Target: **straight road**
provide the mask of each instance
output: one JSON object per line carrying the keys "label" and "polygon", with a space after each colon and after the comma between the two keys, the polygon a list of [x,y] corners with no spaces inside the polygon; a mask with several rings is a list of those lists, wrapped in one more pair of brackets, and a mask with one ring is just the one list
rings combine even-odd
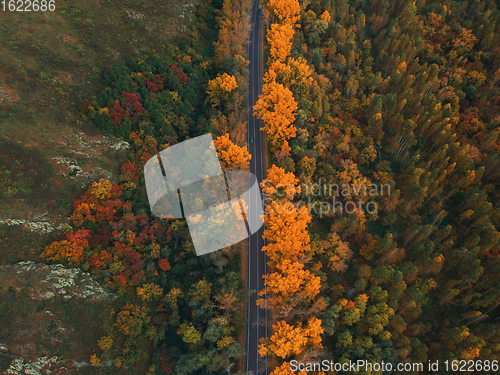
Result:
{"label": "straight road", "polygon": [[[249,298],[247,307],[246,358],[246,373],[257,375],[268,375],[266,358],[260,358],[258,354],[259,339],[267,336],[268,331],[267,322],[267,311],[257,307],[256,302],[258,292],[263,289],[264,285],[263,275],[267,274],[267,263],[266,254],[261,250],[264,245],[263,234],[263,227],[259,231],[250,236],[247,265],[247,289],[256,291]],[[260,183],[265,175],[264,154],[265,150],[264,135],[260,130],[264,123],[254,116],[252,108],[258,99],[262,87],[263,65],[261,28],[260,19],[261,11],[258,7],[259,0],[254,0],[251,12],[251,29],[249,35],[248,56],[249,62],[248,111],[248,123],[247,136],[249,152],[252,156],[250,163],[250,170],[257,178]],[[249,142],[253,136],[253,143]]]}

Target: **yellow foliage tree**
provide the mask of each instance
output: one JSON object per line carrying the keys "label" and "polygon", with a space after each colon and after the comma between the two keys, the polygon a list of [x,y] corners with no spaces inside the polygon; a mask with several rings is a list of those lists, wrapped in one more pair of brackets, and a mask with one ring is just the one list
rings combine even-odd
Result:
{"label": "yellow foliage tree", "polygon": [[291,148],[287,140],[284,140],[279,149],[277,149],[274,151],[274,155],[278,163],[282,163],[285,157],[290,155]]}
{"label": "yellow foliage tree", "polygon": [[224,170],[249,170],[249,161],[251,158],[251,156],[245,147],[238,146],[232,142],[229,138],[229,134],[228,133],[215,139],[214,142],[221,165]]}
{"label": "yellow foliage tree", "polygon": [[163,291],[161,287],[153,283],[147,283],[142,286],[137,288],[137,295],[144,301],[156,300],[157,299],[163,295]]}
{"label": "yellow foliage tree", "polygon": [[239,0],[224,0],[222,7],[218,12],[217,21],[218,30],[219,30],[217,39],[214,43],[214,60],[217,65],[221,64],[228,58],[235,60],[245,54],[245,41],[247,37],[249,28],[249,18],[245,16],[250,10],[251,2]]}
{"label": "yellow foliage tree", "polygon": [[103,201],[108,198],[111,191],[115,184],[110,181],[106,179],[100,179],[97,183],[97,181],[92,184],[90,188],[91,194],[93,195],[101,201]]}
{"label": "yellow foliage tree", "polygon": [[337,173],[336,177],[338,185],[343,187],[340,193],[346,201],[362,199],[363,200],[368,200],[371,187],[371,182],[369,179],[362,175],[355,163],[345,164],[343,169]]}
{"label": "yellow foliage tree", "polygon": [[271,168],[267,172],[267,179],[261,182],[262,192],[266,198],[270,198],[272,200],[277,200],[282,203],[286,200],[292,200],[294,195],[300,193],[300,186],[297,186],[298,180],[293,173],[286,173],[284,169],[273,164]]}
{"label": "yellow foliage tree", "polygon": [[296,95],[302,96],[306,95],[310,87],[312,80],[312,70],[305,59],[301,57],[296,58],[288,58],[286,63],[280,60],[274,60],[269,67],[269,70],[265,73],[264,82],[267,83],[274,81],[282,84],[289,89]]}
{"label": "yellow foliage tree", "polygon": [[331,17],[329,12],[326,10],[320,15],[320,19],[321,19],[329,23],[331,21]]}
{"label": "yellow foliage tree", "polygon": [[302,323],[298,323],[296,327],[290,325],[283,321],[278,321],[273,327],[273,335],[269,338],[262,338],[259,347],[259,352],[260,356],[264,356],[268,354],[275,357],[285,358],[291,355],[299,355],[306,347],[317,348],[322,348],[320,335],[323,333],[320,320],[313,317],[308,322],[306,328],[302,327]]}
{"label": "yellow foliage tree", "polygon": [[91,355],[90,359],[90,363],[94,366],[98,366],[100,363],[101,362],[98,356],[95,353]]}
{"label": "yellow foliage tree", "polygon": [[296,136],[296,128],[292,125],[295,120],[295,112],[298,107],[291,91],[281,84],[275,82],[271,82],[263,86],[263,92],[253,109],[258,117],[264,121],[264,126],[261,130],[265,131],[270,143],[271,148],[275,150],[280,148],[284,141]]}
{"label": "yellow foliage tree", "polygon": [[316,159],[314,158],[310,158],[306,156],[305,156],[299,161],[298,166],[298,168],[301,174],[306,177],[308,178],[312,177],[313,174],[316,169]]}
{"label": "yellow foliage tree", "polygon": [[[286,313],[286,309],[302,308],[305,315],[310,316],[310,311],[318,311],[325,306],[324,301],[314,301],[320,290],[320,278],[312,274],[303,264],[311,250],[307,226],[311,218],[305,206],[298,207],[292,203],[295,194],[302,190],[297,185],[298,181],[293,173],[285,173],[285,170],[274,165],[268,170],[268,179],[261,184],[263,192],[266,196],[265,221],[266,227],[263,237],[268,243],[263,249],[270,258],[270,266],[275,268],[275,272],[265,276],[265,288],[258,295],[270,294],[267,300],[258,299],[257,304],[266,308],[277,309],[277,316],[288,317],[294,316]],[[269,71],[265,74],[263,92],[253,109],[256,116],[264,121],[264,127],[271,150],[279,161],[290,154],[289,139],[296,136],[295,113],[298,108],[294,95],[299,99],[307,94],[311,84],[312,71],[304,58],[289,58],[296,24],[300,19],[300,5],[298,0],[268,0],[266,6],[279,23],[273,23],[268,31],[269,57],[268,61]],[[262,339],[259,348],[260,356],[270,355],[284,359],[292,355],[300,355],[306,348],[321,348],[321,321],[316,318],[311,318],[304,329],[302,321],[293,326],[282,320],[273,326],[273,333],[271,337]],[[304,174],[309,175],[314,172],[315,160],[303,159],[301,166]],[[293,373],[286,362],[273,371],[272,375],[288,375]],[[325,12],[319,17],[328,23],[331,19],[329,12]],[[307,374],[302,370],[301,375]]]}
{"label": "yellow foliage tree", "polygon": [[220,350],[222,350],[228,347],[234,342],[234,338],[229,336],[224,336],[219,340],[217,342],[217,348]]}
{"label": "yellow foliage tree", "polygon": [[[289,362],[283,362],[281,366],[275,368],[271,374],[272,375],[308,375],[307,371],[294,372],[291,370],[291,366]],[[322,370],[315,375],[326,375]]]}
{"label": "yellow foliage tree", "polygon": [[267,7],[272,14],[282,23],[289,24],[293,26],[300,20],[300,5],[298,0],[268,0]]}
{"label": "yellow foliage tree", "polygon": [[113,337],[111,336],[103,336],[98,342],[99,347],[103,350],[107,350],[111,348],[113,343]]}
{"label": "yellow foliage tree", "polygon": [[272,24],[270,29],[268,31],[267,40],[269,44],[270,48],[270,56],[272,60],[278,60],[285,61],[290,54],[292,43],[292,39],[294,35],[294,29],[292,25],[288,24]]}
{"label": "yellow foliage tree", "polygon": [[211,286],[212,288],[212,284],[207,282],[204,280],[199,280],[197,284],[192,285],[191,290],[190,288],[189,294],[190,300],[195,301],[205,302],[210,300],[210,298],[212,291]]}
{"label": "yellow foliage tree", "polygon": [[181,324],[179,329],[177,332],[178,334],[183,336],[182,339],[185,342],[189,344],[197,344],[202,340],[202,336],[200,332],[194,327],[192,323],[186,324],[188,323],[184,323],[182,324]]}
{"label": "yellow foliage tree", "polygon": [[262,296],[267,293],[274,293],[273,298],[277,302],[285,304],[296,294],[300,292],[305,295],[305,297],[311,300],[320,292],[320,281],[319,277],[315,276],[309,271],[304,268],[304,264],[288,259],[283,259],[276,267],[280,270],[264,276],[265,282],[265,288],[258,294]]}
{"label": "yellow foliage tree", "polygon": [[272,375],[295,375],[295,372],[291,371],[290,367],[290,363],[286,362],[283,362],[281,366],[275,368],[271,374]]}
{"label": "yellow foliage tree", "polygon": [[209,96],[213,107],[221,105],[221,98],[224,100],[228,100],[231,92],[238,87],[238,85],[235,77],[226,73],[223,74],[208,82],[208,88],[206,92]]}
{"label": "yellow foliage tree", "polygon": [[302,206],[297,210],[296,206],[289,202],[280,203],[272,202],[270,206],[265,206],[266,213],[264,218],[266,227],[263,237],[268,241],[267,245],[262,248],[267,253],[273,266],[278,263],[284,258],[297,259],[303,256],[310,251],[310,238],[307,230],[307,226],[311,219],[306,207]]}

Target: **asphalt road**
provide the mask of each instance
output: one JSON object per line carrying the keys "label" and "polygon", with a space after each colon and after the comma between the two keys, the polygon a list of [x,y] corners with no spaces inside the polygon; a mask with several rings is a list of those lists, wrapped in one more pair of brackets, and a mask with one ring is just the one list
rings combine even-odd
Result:
{"label": "asphalt road", "polygon": [[[268,331],[267,320],[267,311],[256,307],[257,292],[264,288],[264,281],[262,277],[267,271],[267,263],[266,254],[260,250],[264,247],[263,232],[263,227],[249,238],[249,247],[247,265],[247,289],[256,291],[249,298],[247,306],[247,316],[246,349],[247,353],[246,364],[247,373],[263,375],[268,374],[266,358],[260,358],[258,354],[259,339],[267,336]],[[265,148],[264,135],[260,130],[264,123],[254,116],[252,108],[257,100],[262,88],[263,65],[261,28],[260,21],[261,11],[258,7],[259,0],[255,0],[251,12],[251,22],[252,26],[249,36],[248,56],[249,68],[248,104],[249,108],[248,121],[248,148],[252,157],[250,161],[250,170],[257,178],[260,183],[265,176],[264,153]],[[250,143],[250,137],[253,137],[253,143]]]}

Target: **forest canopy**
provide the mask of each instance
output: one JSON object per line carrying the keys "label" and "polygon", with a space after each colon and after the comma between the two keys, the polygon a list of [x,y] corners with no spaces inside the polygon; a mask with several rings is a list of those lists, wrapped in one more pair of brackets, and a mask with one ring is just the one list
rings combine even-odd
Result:
{"label": "forest canopy", "polygon": [[[500,196],[497,190],[500,184],[500,12],[495,1],[418,1],[272,0],[261,2],[266,31],[264,87],[253,111],[263,122],[269,154],[267,180],[261,191],[272,198],[266,207],[264,235],[270,270],[258,306],[269,310],[274,319],[269,336],[260,341],[259,354],[269,358],[275,374],[289,374],[289,361],[331,360],[342,363],[360,360],[390,364],[453,360],[498,360],[500,353],[500,259]],[[132,144],[129,159],[121,168],[120,181],[97,180],[73,206],[71,231],[45,249],[44,259],[76,265],[99,275],[120,297],[121,311],[113,311],[108,335],[100,339],[91,360],[94,365],[113,358],[116,367],[146,365],[151,374],[232,374],[237,360],[245,354],[239,338],[245,323],[243,306],[249,294],[243,286],[240,253],[231,249],[196,258],[185,222],[154,218],[149,209],[142,170],[145,162],[163,148],[210,131],[224,168],[247,169],[250,156],[245,146],[246,68],[244,37],[248,31],[249,1],[200,1],[196,37],[186,35],[161,56],[146,56],[112,68],[102,75],[103,91],[94,97],[83,99],[79,109],[84,120]],[[327,197],[315,190],[321,185],[354,187],[347,195],[334,191]],[[367,194],[366,186],[387,186],[389,194]],[[320,211],[325,201],[338,203],[335,210]],[[308,201],[308,206],[295,205],[299,201]]]}
{"label": "forest canopy", "polygon": [[[500,74],[500,12],[495,1],[445,1],[438,4],[425,1],[361,1],[327,0],[281,2],[266,1],[268,57],[263,94],[255,109],[264,122],[272,157],[266,183],[268,193],[278,191],[268,186],[301,185],[301,192],[288,200],[313,203],[303,215],[311,215],[307,229],[311,239],[307,247],[299,246],[306,254],[296,257],[305,270],[322,282],[316,301],[296,314],[285,314],[281,289],[266,306],[284,321],[272,331],[287,337],[286,325],[302,327],[309,318],[321,319],[323,349],[312,345],[275,353],[276,374],[286,374],[291,360],[306,361],[327,359],[339,362],[366,360],[372,363],[406,363],[453,360],[496,360],[500,354],[499,291],[500,200],[498,193]],[[351,194],[319,194],[320,185],[352,186]],[[280,267],[271,235],[268,252],[272,263],[286,277],[288,271]],[[365,186],[388,186],[390,194],[366,194]],[[289,97],[286,107],[270,106],[274,96]],[[318,214],[326,199],[338,209]],[[296,217],[286,226],[283,217],[277,222],[289,229],[298,224]],[[300,5],[300,15],[284,13],[285,3],[287,11]],[[273,337],[264,343],[268,351],[273,350]],[[288,249],[295,254],[292,244],[276,249]],[[377,210],[366,210],[368,202]],[[296,336],[307,335],[296,330]]]}

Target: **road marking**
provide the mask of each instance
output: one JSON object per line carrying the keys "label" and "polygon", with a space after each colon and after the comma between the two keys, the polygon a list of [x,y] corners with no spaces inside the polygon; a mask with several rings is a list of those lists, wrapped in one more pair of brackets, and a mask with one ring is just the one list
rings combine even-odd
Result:
{"label": "road marking", "polygon": [[[261,80],[260,59],[260,22],[258,4],[258,0],[253,5],[253,10],[251,14],[251,28],[248,37],[247,55],[250,57],[250,51],[252,51],[252,57],[250,60],[251,67],[250,72],[249,91],[252,91],[252,96],[248,95],[247,105],[250,107],[247,116],[247,135],[253,134],[254,143],[251,145],[248,138],[247,142],[252,159],[249,166],[253,166],[254,173],[262,182],[264,178],[264,173],[262,157],[263,149],[263,135],[259,124],[260,120],[253,116],[253,106],[256,102],[256,95],[259,97]],[[256,235],[256,264],[257,276],[255,281],[257,286],[255,300],[257,300],[261,278],[259,271],[259,255],[264,257],[264,273],[267,274],[267,256],[260,251],[260,229]],[[255,348],[250,348],[251,316],[252,296],[249,296],[248,306],[247,349],[247,372],[249,372],[249,363],[250,351]],[[257,345],[256,362],[256,375],[260,374],[259,365],[258,344],[260,323],[259,319],[260,315],[259,307],[255,304],[256,312],[256,328]],[[252,242],[250,234],[248,249],[248,270],[251,271],[251,258]],[[265,337],[268,337],[268,313],[265,309]],[[248,289],[251,290],[251,272],[248,272]],[[260,156],[260,173],[257,172],[258,168],[256,156]],[[267,356],[266,356],[266,375],[268,371]],[[265,246],[266,241],[262,238],[263,244]],[[260,145],[260,154],[258,151],[258,145]],[[264,294],[264,299],[267,299],[267,294]],[[259,27],[254,26],[259,22]],[[257,125],[260,129],[255,129]]]}
{"label": "road marking", "polygon": [[[258,294],[260,287],[260,282],[259,284],[260,275],[259,268],[260,264],[259,259],[259,251],[260,245],[259,236],[257,233],[256,240],[256,277],[257,295],[255,296],[256,302],[258,298]],[[260,320],[259,322],[260,314],[260,310],[258,306],[256,306],[256,331],[257,341],[260,337]],[[253,122],[253,133],[255,149],[256,157],[259,147],[255,144],[256,136],[256,131],[257,121],[254,115]],[[256,359],[257,372],[259,372],[259,357],[257,352]],[[256,87],[254,86],[253,94],[254,96],[254,103],[256,102],[255,99]],[[257,162],[255,159],[255,169],[257,173]],[[255,52],[255,46],[254,49]]]}
{"label": "road marking", "polygon": [[[257,242],[256,251],[256,275],[257,273],[256,282],[256,296],[255,298],[257,302],[259,287],[259,236],[257,231],[256,242]],[[255,57],[255,51],[259,45],[255,42],[256,40],[256,35],[258,32],[258,28],[254,26],[257,24],[257,7],[254,3],[254,22],[253,35],[252,46],[253,52],[252,57]],[[257,156],[256,133],[257,118],[254,116],[252,116],[253,124],[253,137],[254,139],[253,148],[255,156]],[[260,324],[259,319],[259,308],[256,304],[256,331],[257,345],[258,347],[259,333],[259,328]],[[256,86],[255,74],[253,75],[252,86],[253,90],[252,95],[252,102],[254,106],[256,102],[255,94],[258,87],[258,83]],[[257,350],[256,361],[256,369],[258,375],[259,371],[259,356]],[[257,172],[257,162],[254,157],[255,172]],[[255,73],[255,66],[252,66],[253,73]],[[258,66],[258,60],[257,64],[253,64]],[[253,105],[252,107],[252,113],[253,111]]]}
{"label": "road marking", "polygon": [[[260,93],[261,85],[261,73],[260,69],[261,65],[260,54],[260,44],[261,38],[260,34],[262,30],[260,26],[260,18],[259,20],[259,25],[258,29],[259,41],[257,48],[257,72],[258,70],[257,79],[257,87],[258,93]],[[265,337],[268,338],[268,312],[265,308]],[[263,133],[259,127],[259,137],[261,148],[261,153],[265,152],[264,151]],[[260,154],[261,174],[261,181],[265,180],[264,179],[263,157]],[[263,254],[264,258],[264,274],[267,274],[267,258],[266,254]],[[266,359],[265,363],[266,367],[266,375],[268,372],[268,357],[266,354]],[[264,295],[264,300],[267,300],[267,292]],[[265,246],[266,242],[263,238],[263,246]],[[259,247],[257,253],[261,252]],[[263,228],[263,235],[265,228]]]}
{"label": "road marking", "polygon": [[[246,360],[247,374],[249,370],[249,364],[250,342],[250,324],[247,323],[247,347]],[[250,270],[251,268],[250,260],[251,244],[251,234],[248,240],[248,262],[247,269]],[[251,298],[249,295],[249,299],[247,309],[247,318],[250,322]],[[250,36],[251,30],[248,35],[247,44],[247,56],[251,55],[250,54]],[[247,134],[249,134],[250,120],[250,111],[247,114]],[[251,273],[247,272],[248,284],[248,290],[251,290],[251,285],[250,281],[251,279],[250,274]],[[250,99],[248,96],[247,101],[247,108],[250,103]],[[247,144],[250,142],[247,138]],[[248,148],[250,152],[250,147],[248,147]]]}

